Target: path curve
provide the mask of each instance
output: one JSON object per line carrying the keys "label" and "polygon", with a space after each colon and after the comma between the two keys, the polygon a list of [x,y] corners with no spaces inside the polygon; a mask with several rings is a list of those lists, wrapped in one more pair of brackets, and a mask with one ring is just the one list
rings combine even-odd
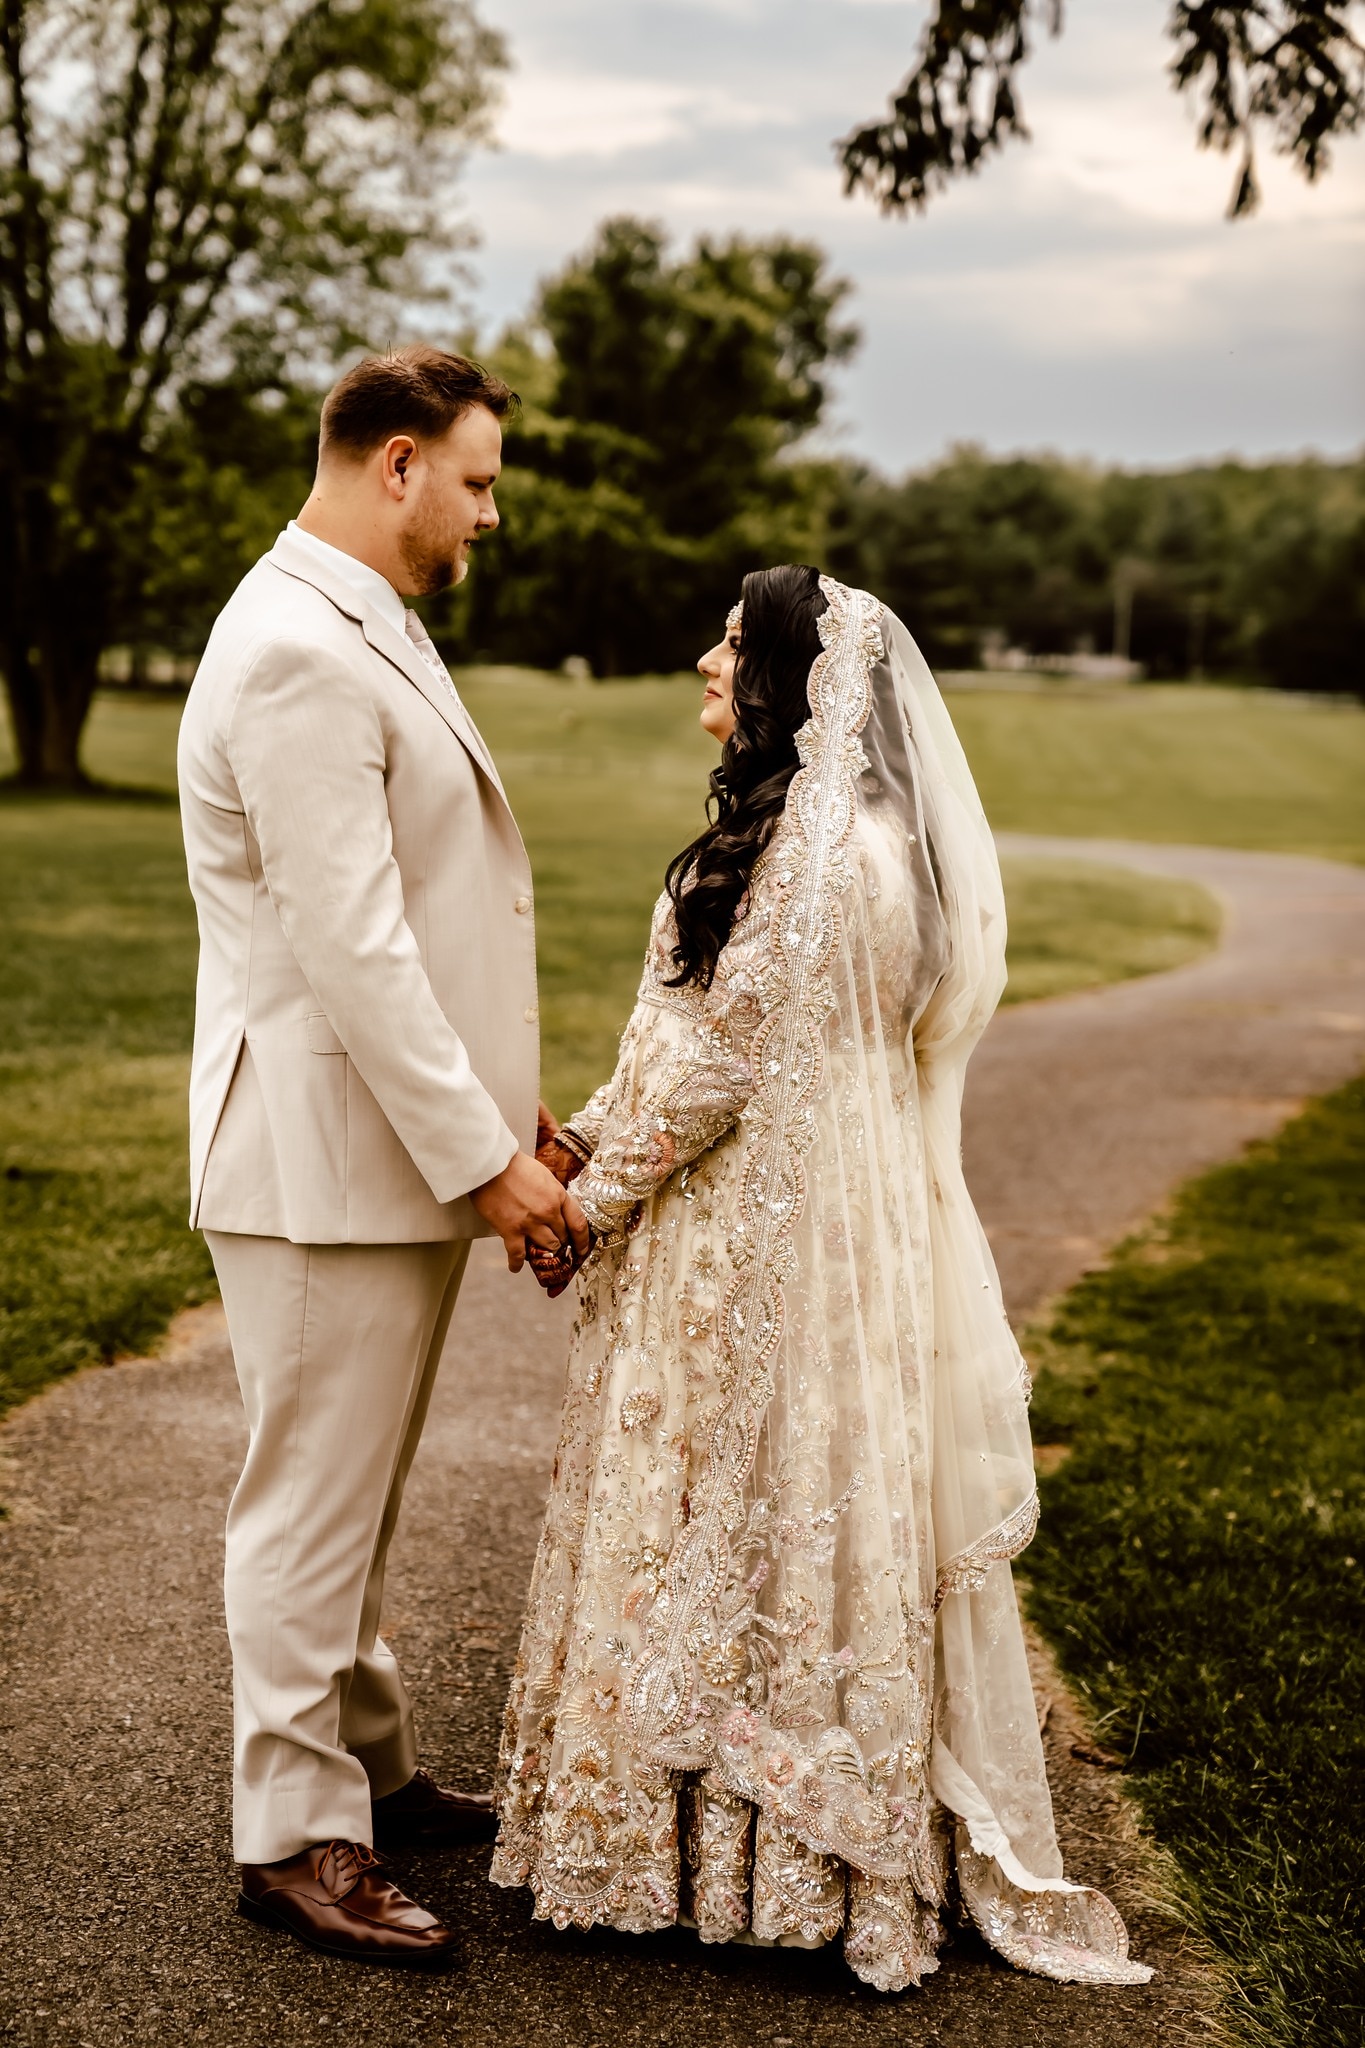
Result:
{"label": "path curve", "polygon": [[[467,1971],[434,1983],[346,1971],[270,1938],[232,1916],[226,1806],[230,1689],[219,1591],[222,1510],[241,1451],[242,1423],[219,1309],[182,1316],[160,1358],[78,1375],[20,1411],[0,1435],[0,1639],[9,1664],[0,1701],[0,1834],[5,1856],[6,1924],[0,1943],[0,2038],[41,2048],[180,2048],[191,2041],[281,2048],[345,2037],[384,2048],[599,2048],[666,2043],[675,2048],[841,2048],[850,2041],[958,2048],[1168,2048],[1208,2037],[1206,1979],[1151,1896],[1153,1865],[1108,1774],[1072,1754],[1079,1732],[1069,1701],[1041,1657],[1036,1673],[1068,1867],[1111,1890],[1160,1976],[1147,1990],[1091,1991],[1016,1976],[963,1937],[923,1993],[885,2000],[857,1985],[834,1955],[702,1947],[689,1936],[558,1935],[529,1923],[524,1897],[489,1890],[480,1852],[401,1866],[413,1889],[464,1928]],[[1008,850],[1073,854],[1194,877],[1218,891],[1229,911],[1224,943],[1212,958],[1149,980],[1002,1012],[975,1059],[969,1091],[967,1165],[1017,1312],[1064,1285],[1183,1178],[1276,1125],[1299,1101],[1365,1065],[1365,873],[1279,857],[1012,838]],[[471,1267],[394,1556],[385,1624],[415,1691],[428,1761],[469,1783],[488,1776],[555,1429],[567,1316],[479,1247]]]}
{"label": "path curve", "polygon": [[1129,842],[1001,835],[999,848],[1008,855],[1079,858],[1197,881],[1224,907],[1224,926],[1216,950],[1178,969],[1089,992],[1022,1005],[997,1015],[969,1070],[964,1154],[969,1180],[999,1264],[1009,1306],[1016,1317],[1068,1285],[1112,1244],[1153,1212],[1177,1184],[1276,1130],[1308,1097],[1327,1091],[1365,1069],[1365,869],[1296,856]]}

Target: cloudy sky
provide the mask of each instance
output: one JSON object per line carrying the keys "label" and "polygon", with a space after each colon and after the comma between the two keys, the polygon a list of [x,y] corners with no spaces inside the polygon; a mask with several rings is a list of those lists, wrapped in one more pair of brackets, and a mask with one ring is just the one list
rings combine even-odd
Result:
{"label": "cloudy sky", "polygon": [[1223,220],[1233,165],[1195,150],[1191,114],[1166,84],[1165,0],[1071,0],[1064,37],[1042,44],[1023,76],[1022,100],[1036,140],[1009,148],[983,172],[903,223],[881,218],[867,200],[843,199],[830,140],[879,111],[908,66],[925,8],[902,0],[483,0],[483,15],[507,34],[515,64],[497,123],[502,149],[472,162],[463,193],[483,241],[475,256],[474,306],[485,334],[525,308],[536,282],[586,242],[599,218],[625,210],[661,220],[681,238],[702,230],[786,231],[817,239],[856,288],[850,307],[865,335],[858,359],[841,379],[833,439],[893,471],[930,459],[956,440],[974,439],[995,450],[1047,447],[1131,463],[1168,462],[1223,453],[1346,452],[1365,444],[1365,137],[1339,148],[1330,175],[1313,190],[1265,154],[1263,212],[1248,223]]}

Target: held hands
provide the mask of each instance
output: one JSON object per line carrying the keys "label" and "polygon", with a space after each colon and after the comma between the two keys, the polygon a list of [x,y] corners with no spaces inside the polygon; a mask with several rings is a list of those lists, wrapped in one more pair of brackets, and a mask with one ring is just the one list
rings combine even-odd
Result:
{"label": "held hands", "polygon": [[561,1127],[558,1120],[542,1099],[537,1105],[536,1154],[538,1158],[542,1149],[554,1136]]}
{"label": "held hands", "polygon": [[558,1255],[555,1264],[571,1262],[561,1284],[565,1284],[589,1249],[589,1228],[578,1202],[547,1166],[519,1151],[499,1175],[470,1192],[473,1206],[503,1240],[510,1272],[517,1272],[529,1259],[535,1270],[538,1254]]}
{"label": "held hands", "polygon": [[[583,1163],[576,1151],[557,1141],[558,1122],[543,1102],[538,1105],[536,1160],[552,1173],[564,1188],[582,1171]],[[527,1261],[535,1277],[550,1299],[556,1298],[565,1290],[583,1260],[572,1240],[553,1251],[528,1246]]]}
{"label": "held hands", "polygon": [[549,1299],[555,1299],[564,1292],[582,1263],[573,1243],[569,1242],[552,1252],[533,1246],[528,1247],[527,1263],[535,1278]]}
{"label": "held hands", "polygon": [[551,1171],[564,1187],[582,1170],[583,1163],[575,1151],[557,1141],[560,1124],[545,1104],[540,1101],[538,1109],[535,1159]]}

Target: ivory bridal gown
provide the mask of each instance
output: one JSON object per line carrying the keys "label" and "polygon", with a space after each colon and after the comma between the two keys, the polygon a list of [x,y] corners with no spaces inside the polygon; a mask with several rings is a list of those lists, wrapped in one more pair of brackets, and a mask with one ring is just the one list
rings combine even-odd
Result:
{"label": "ivory bridal gown", "polygon": [[538,1917],[636,1932],[692,1923],[703,1940],[819,1943],[842,1935],[847,1962],[869,1984],[898,1991],[930,1973],[955,1900],[1012,1964],[1057,1979],[1115,1984],[1147,1979],[1107,1898],[1063,1879],[1010,1565],[1037,1522],[1024,1363],[1006,1320],[994,1266],[962,1178],[959,1134],[964,1069],[1004,985],[1004,906],[994,846],[946,708],[912,639],[875,598],[822,578],[826,602],[796,777],[709,990],[671,988],[672,906],[663,896],[615,1074],[568,1126],[592,1159],[574,1185],[598,1241],[579,1278],[562,1429],[501,1748],[495,1883],[532,1888]]}

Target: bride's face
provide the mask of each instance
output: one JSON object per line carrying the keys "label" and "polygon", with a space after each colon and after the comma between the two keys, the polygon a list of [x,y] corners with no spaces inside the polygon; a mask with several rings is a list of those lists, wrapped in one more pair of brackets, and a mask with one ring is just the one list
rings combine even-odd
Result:
{"label": "bride's face", "polygon": [[700,716],[700,725],[723,746],[734,733],[733,680],[739,644],[739,630],[737,625],[698,661],[697,667],[707,684]]}

